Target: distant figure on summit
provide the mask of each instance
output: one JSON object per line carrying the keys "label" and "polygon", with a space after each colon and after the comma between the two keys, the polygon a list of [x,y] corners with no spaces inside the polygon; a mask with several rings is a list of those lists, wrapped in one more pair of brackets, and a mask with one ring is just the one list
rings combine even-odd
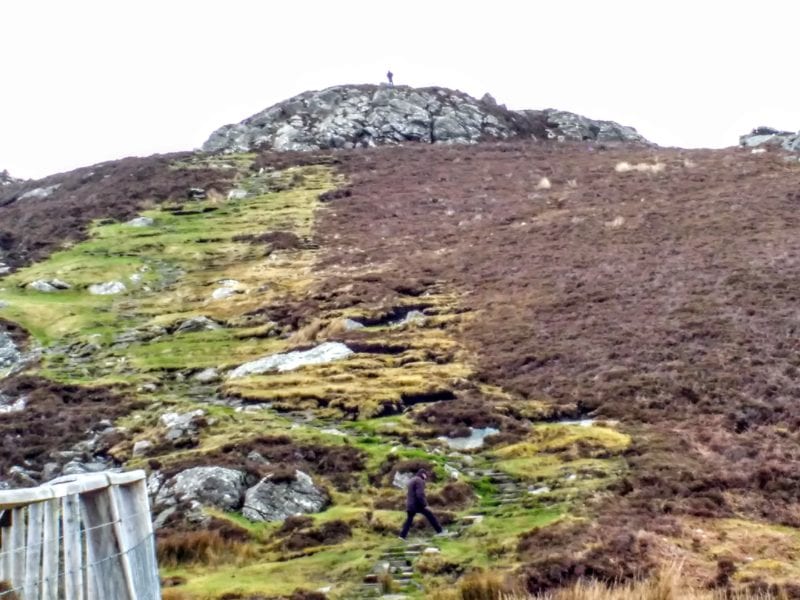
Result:
{"label": "distant figure on summit", "polygon": [[413,523],[414,518],[418,512],[423,514],[437,533],[437,535],[443,534],[443,529],[435,516],[428,507],[425,492],[425,484],[429,476],[428,472],[424,469],[420,469],[409,481],[407,489],[407,501],[406,505],[407,517],[399,537],[405,540]]}
{"label": "distant figure on summit", "polygon": [[394,87],[393,80],[393,74],[390,69],[386,74],[390,87]]}

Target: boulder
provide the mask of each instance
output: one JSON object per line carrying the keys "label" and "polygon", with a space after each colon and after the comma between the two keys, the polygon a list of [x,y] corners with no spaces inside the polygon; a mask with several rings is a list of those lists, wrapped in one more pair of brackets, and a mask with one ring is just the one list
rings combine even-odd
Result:
{"label": "boulder", "polygon": [[293,515],[314,513],[322,511],[330,502],[328,495],[314,484],[310,476],[300,471],[296,471],[294,481],[271,482],[269,476],[246,491],[242,515],[253,521],[282,521]]}
{"label": "boulder", "polygon": [[95,295],[113,295],[125,292],[127,288],[126,288],[125,284],[119,281],[111,281],[103,283],[90,285],[88,288],[89,293]]}
{"label": "boulder", "polygon": [[505,139],[515,137],[531,137],[576,140],[620,141],[642,143],[647,141],[633,129],[608,121],[596,121],[561,111],[511,111],[487,94],[479,100],[459,91],[439,87],[415,88],[405,86],[343,85],[316,91],[306,92],[270,107],[237,124],[227,125],[213,132],[202,148],[209,152],[223,151],[232,152],[266,149],[282,151],[306,151],[330,148],[349,148],[401,143],[411,141],[427,143],[474,143],[483,138]]}
{"label": "boulder", "polygon": [[194,502],[228,511],[238,510],[242,505],[242,501],[246,486],[246,477],[244,472],[230,468],[214,466],[203,466],[190,468],[180,472],[159,486],[154,505],[158,507],[168,507],[184,502]]}
{"label": "boulder", "polygon": [[304,366],[324,364],[343,359],[352,355],[353,351],[344,344],[339,342],[326,342],[312,349],[303,351],[296,351],[280,354],[271,355],[239,366],[228,374],[228,378],[231,379],[273,371],[285,372],[294,370]]}

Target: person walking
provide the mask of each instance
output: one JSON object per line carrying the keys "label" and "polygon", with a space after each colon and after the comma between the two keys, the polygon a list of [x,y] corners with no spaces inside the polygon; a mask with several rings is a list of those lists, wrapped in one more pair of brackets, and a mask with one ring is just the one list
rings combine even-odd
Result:
{"label": "person walking", "polygon": [[386,75],[389,83],[390,87],[394,87],[393,80],[393,74],[391,70],[389,70]]}
{"label": "person walking", "polygon": [[407,498],[406,507],[407,517],[399,536],[401,539],[405,540],[413,523],[414,518],[418,513],[424,515],[439,536],[445,532],[435,516],[428,507],[425,491],[425,484],[429,477],[428,471],[424,469],[420,469],[410,480],[407,487]]}

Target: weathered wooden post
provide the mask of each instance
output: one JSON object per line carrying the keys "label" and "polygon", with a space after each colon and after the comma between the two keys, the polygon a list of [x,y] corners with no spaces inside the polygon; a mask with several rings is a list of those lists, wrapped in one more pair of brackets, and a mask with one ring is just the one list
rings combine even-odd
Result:
{"label": "weathered wooden post", "polygon": [[0,599],[15,597],[25,600],[160,600],[160,587],[144,471],[126,473],[103,473],[64,477],[38,487],[0,492],[0,580],[10,585],[11,591],[0,591]]}

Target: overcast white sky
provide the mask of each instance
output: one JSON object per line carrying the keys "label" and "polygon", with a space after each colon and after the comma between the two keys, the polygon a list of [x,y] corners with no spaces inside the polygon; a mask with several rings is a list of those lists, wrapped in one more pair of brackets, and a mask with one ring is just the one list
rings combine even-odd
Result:
{"label": "overcast white sky", "polygon": [[736,144],[739,135],[760,124],[800,130],[800,84],[796,28],[800,11],[791,1],[634,0],[462,1],[250,0],[101,0],[3,0],[0,6],[0,167],[19,177],[36,177],[118,157],[197,148],[217,126],[236,121],[299,92],[344,83],[380,82],[390,67],[398,84],[447,86],[479,96],[488,91],[511,108],[558,108],[634,126],[648,138],[662,145],[721,147]]}

